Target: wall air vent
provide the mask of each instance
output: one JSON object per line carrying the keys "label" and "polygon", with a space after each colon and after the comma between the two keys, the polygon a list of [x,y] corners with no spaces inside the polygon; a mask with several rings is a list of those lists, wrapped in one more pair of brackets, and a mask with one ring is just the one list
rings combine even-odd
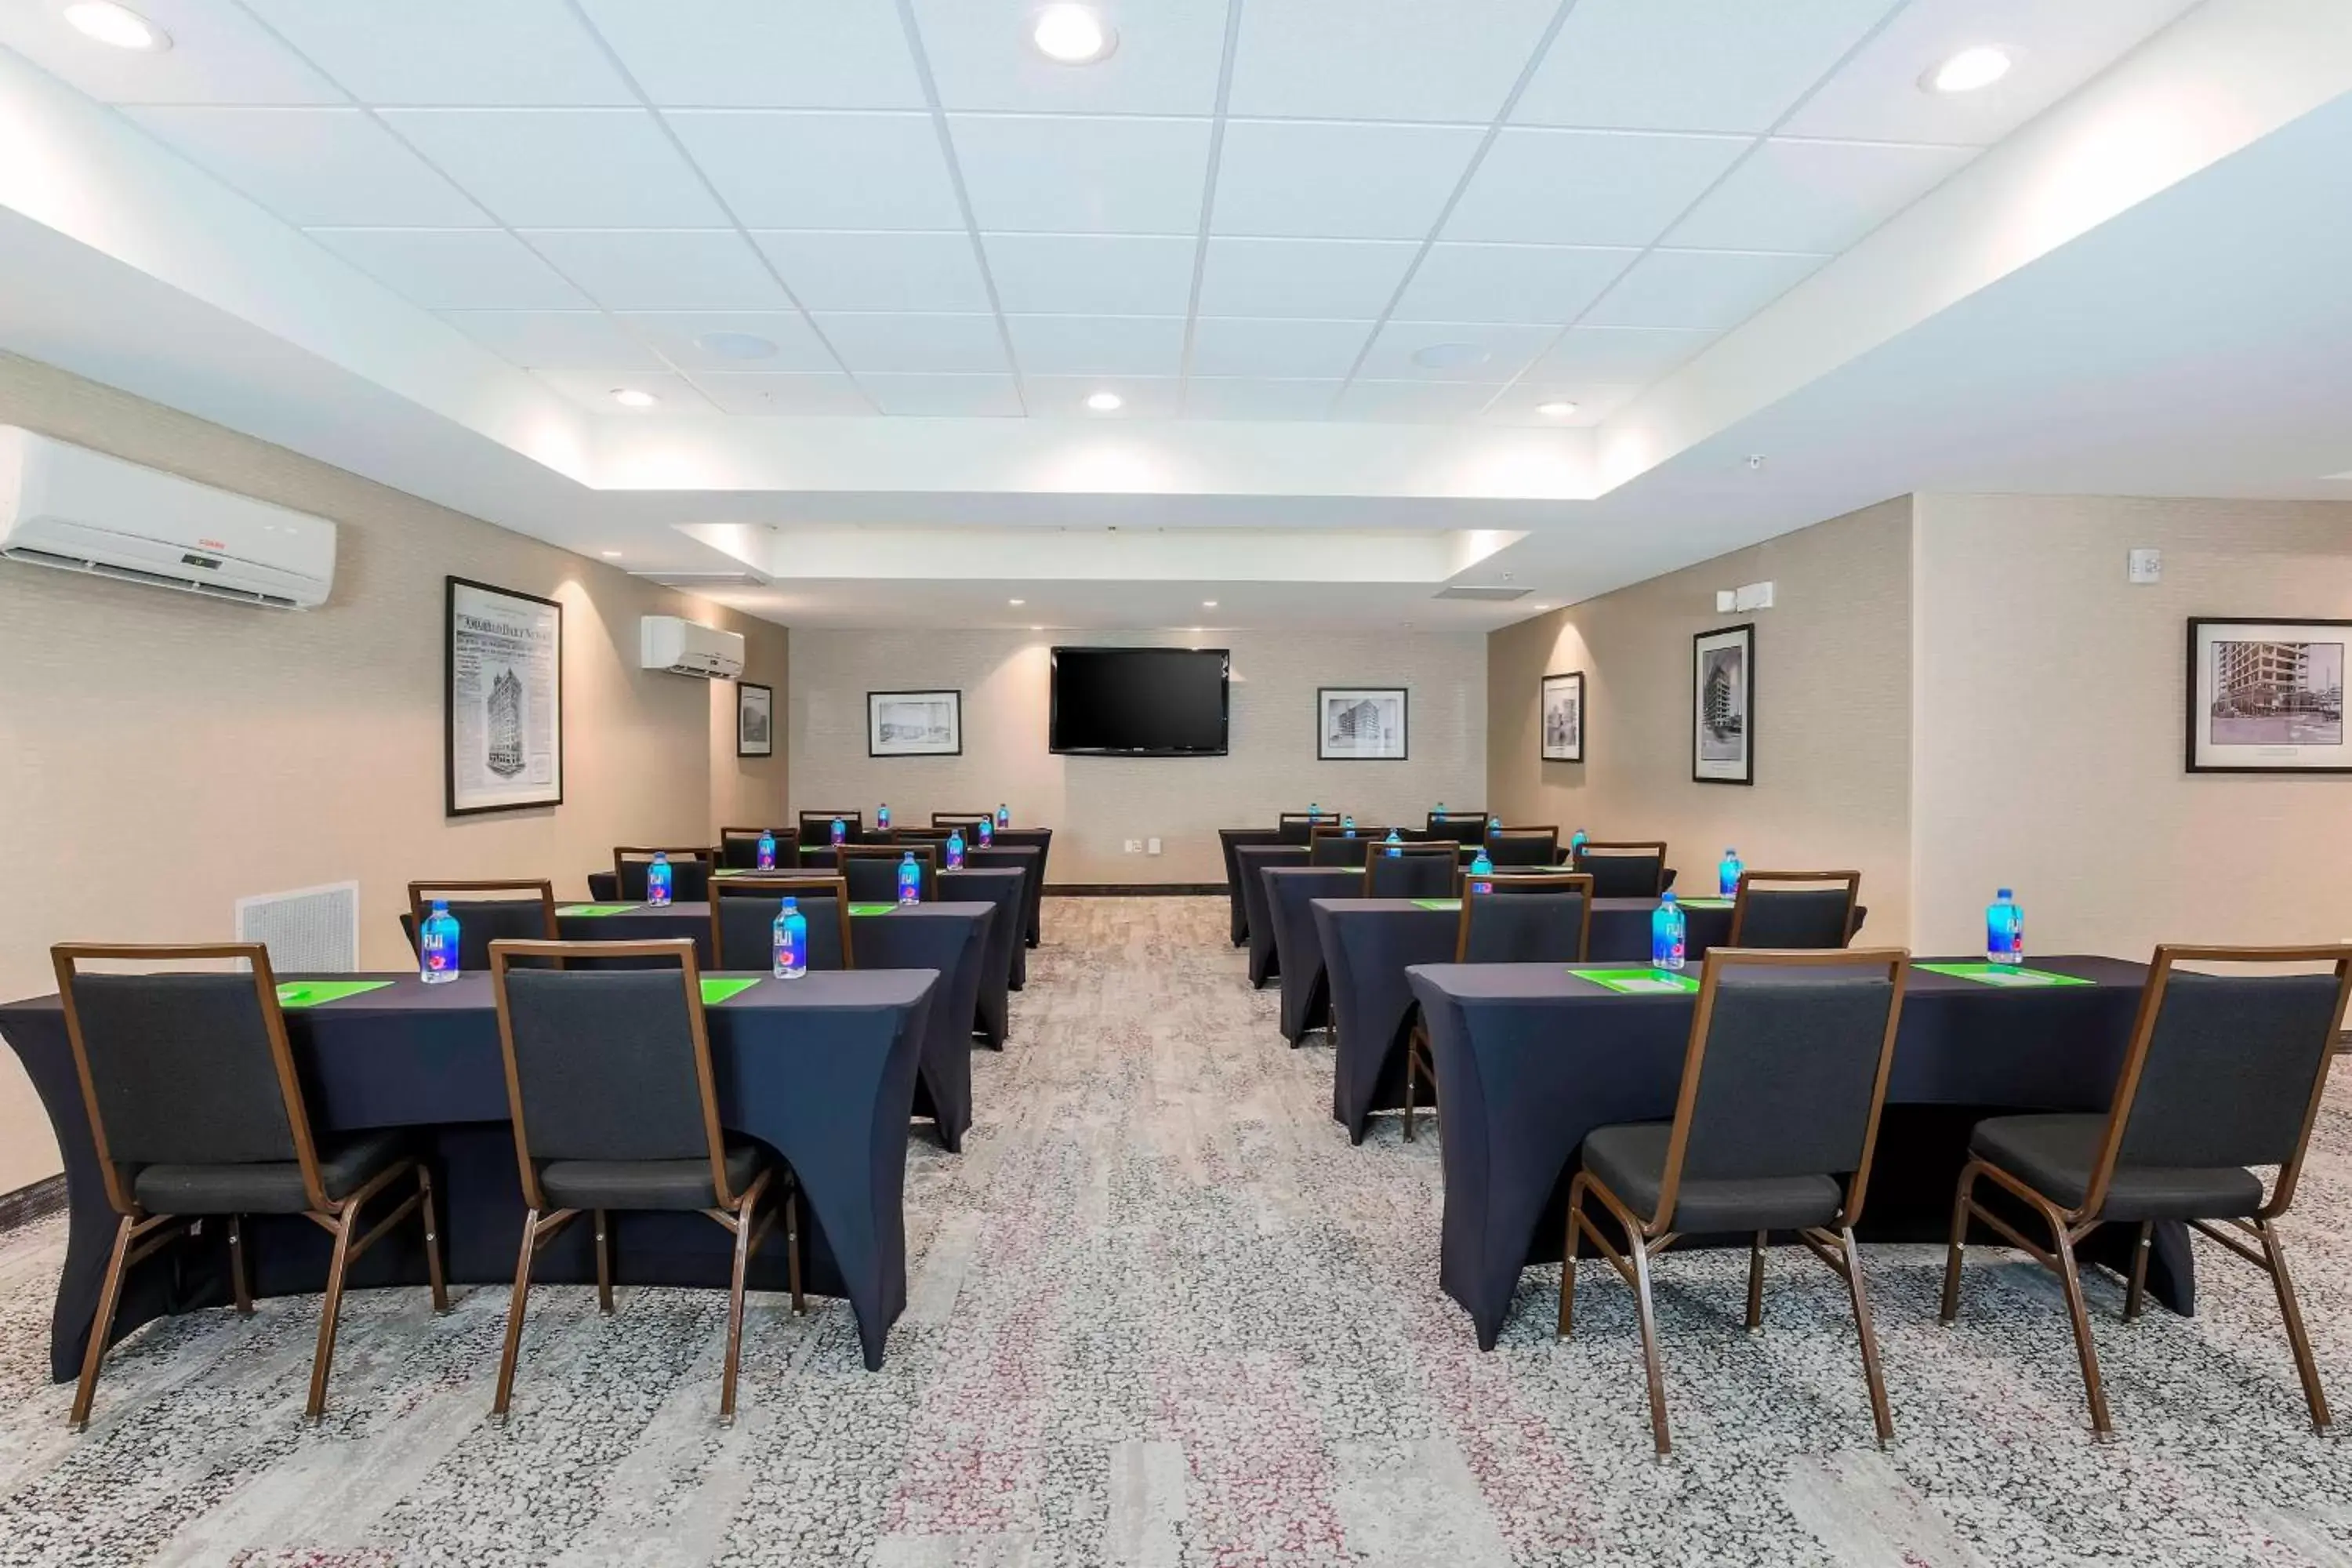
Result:
{"label": "wall air vent", "polygon": [[688,591],[766,587],[773,582],[770,576],[749,569],[700,572],[690,571],[631,573],[632,576],[664,586]]}
{"label": "wall air vent", "polygon": [[1501,603],[1518,599],[1530,595],[1532,588],[1508,585],[1487,585],[1456,584],[1447,586],[1433,595],[1436,599]]}

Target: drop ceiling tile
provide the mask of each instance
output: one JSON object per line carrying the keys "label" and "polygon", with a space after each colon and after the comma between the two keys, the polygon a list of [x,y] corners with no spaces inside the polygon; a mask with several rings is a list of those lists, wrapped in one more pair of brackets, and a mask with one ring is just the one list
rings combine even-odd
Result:
{"label": "drop ceiling tile", "polygon": [[1149,0],[1108,8],[1117,43],[1109,56],[1082,68],[1055,64],[1038,52],[1031,40],[1028,13],[1034,8],[996,0],[912,0],[919,32],[942,105],[950,110],[985,110],[1078,113],[1207,114],[1213,110],[1226,24],[1227,0]]}
{"label": "drop ceiling tile", "polygon": [[383,111],[383,120],[504,223],[514,227],[682,227],[723,226],[726,216],[651,114],[639,110],[400,110]]}
{"label": "drop ceiling tile", "polygon": [[1642,252],[1633,247],[1591,247],[1443,242],[1431,247],[1398,304],[1398,315],[1417,320],[1502,322],[1568,322],[1587,308]]}
{"label": "drop ceiling tile", "polygon": [[1018,115],[992,116],[951,115],[949,123],[978,226],[986,231],[1184,235],[1197,233],[1204,194],[1211,125],[1207,120]]}
{"label": "drop ceiling tile", "polygon": [[754,416],[862,416],[874,413],[874,405],[847,375],[839,374],[790,373],[704,373],[696,380],[711,403],[729,415]]}
{"label": "drop ceiling tile", "polygon": [[1383,314],[1420,247],[1411,242],[1390,242],[1212,237],[1208,242],[1199,309],[1204,314],[1246,317],[1282,316],[1374,319]]}
{"label": "drop ceiling tile", "polygon": [[499,230],[320,228],[306,230],[312,238],[415,303],[431,310],[499,309],[512,310],[558,310],[585,308],[593,304],[534,252],[509,235]]}
{"label": "drop ceiling tile", "polygon": [[696,0],[690,5],[650,3],[646,0],[581,0],[585,12],[652,102],[658,106],[818,108],[922,108],[925,100],[893,0]]}
{"label": "drop ceiling tile", "polygon": [[1771,126],[1885,14],[1889,0],[1580,0],[1515,109],[1517,124],[1761,133]]}
{"label": "drop ceiling tile", "polygon": [[523,237],[605,309],[616,310],[789,310],[791,302],[747,241],[730,230],[638,230],[547,229],[525,232]]}
{"label": "drop ceiling tile", "polygon": [[131,107],[124,112],[160,141],[286,221],[299,226],[491,226],[488,215],[396,137],[356,108],[165,107]]}
{"label": "drop ceiling tile", "polygon": [[1212,231],[1219,234],[1333,238],[1422,238],[1429,233],[1485,135],[1474,127],[1234,120],[1227,126],[1219,162]]}
{"label": "drop ceiling tile", "polygon": [[1746,138],[1512,128],[1497,136],[1447,224],[1444,238],[1593,246],[1649,245],[1751,144]]}
{"label": "drop ceiling tile", "polygon": [[804,308],[816,310],[984,312],[992,310],[970,235],[960,228],[948,233],[802,231],[760,231],[752,236]]}
{"label": "drop ceiling tile", "polygon": [[1767,142],[1679,223],[1666,238],[1675,246],[1833,253],[1843,251],[1975,157],[1975,149],[1774,139]]}
{"label": "drop ceiling tile", "polygon": [[636,99],[564,0],[401,0],[396,4],[322,3],[319,0],[245,0],[247,6],[361,101],[379,105],[627,105]]}
{"label": "drop ceiling tile", "polygon": [[1307,379],[1295,380],[1195,376],[1187,383],[1185,410],[1186,417],[1222,420],[1292,420],[1320,421],[1329,417],[1334,401],[1345,382],[1335,379]]}
{"label": "drop ceiling tile", "polygon": [[[1554,339],[1558,328],[1544,325],[1433,322],[1391,321],[1377,335],[1358,374],[1374,380],[1497,384],[1513,378]],[[1442,350],[1461,350],[1442,363],[1423,364],[1414,355]]]}
{"label": "drop ceiling tile", "polygon": [[1234,115],[1487,123],[1494,119],[1558,9],[1557,0],[1475,0],[1475,26],[1465,26],[1462,9],[1423,0],[1282,0],[1281,4],[1250,5],[1244,10],[1228,107]]}
{"label": "drop ceiling tile", "polygon": [[[1174,418],[1181,410],[1182,383],[1177,377],[1027,375],[1023,379],[1032,418],[1079,418],[1110,425],[1139,418]],[[1087,408],[1086,399],[1106,390],[1122,398],[1121,408],[1105,414]]]}
{"label": "drop ceiling tile", "polygon": [[1583,325],[1725,329],[1743,321],[1822,265],[1828,257],[1736,251],[1657,249],[1647,254],[1583,320]]}
{"label": "drop ceiling tile", "polygon": [[1698,353],[1717,335],[1710,331],[1606,327],[1570,328],[1528,372],[1528,381],[1553,384],[1645,384],[1664,375]]}
{"label": "drop ceiling tile", "polygon": [[[667,414],[709,414],[714,412],[712,405],[684,378],[665,373],[542,370],[532,374],[590,412],[622,418]],[[645,392],[659,400],[653,408],[629,409],[615,403],[611,394],[623,388]]]}
{"label": "drop ceiling tile", "polygon": [[964,226],[936,126],[928,114],[768,111],[673,111],[665,116],[740,222],[751,228],[887,229],[960,229]]}
{"label": "drop ceiling tile", "polygon": [[[2041,0],[1914,0],[1780,130],[1790,136],[1989,146],[2074,90],[2193,5],[2196,0],[2075,0],[2058,5]],[[1920,79],[1962,48],[1988,43],[2008,47],[2013,58],[2011,72],[1991,87],[1966,94],[1942,94],[1921,89]]]}
{"label": "drop ceiling tile", "polygon": [[471,310],[443,312],[444,319],[495,353],[523,368],[533,370],[615,372],[644,370],[659,372],[667,368],[654,352],[600,310],[546,311]]}
{"label": "drop ceiling tile", "polygon": [[1008,374],[868,374],[859,376],[859,384],[887,416],[922,417],[1019,417],[1026,412],[1014,379]]}
{"label": "drop ceiling tile", "polygon": [[1181,373],[1184,322],[1180,317],[1112,317],[1051,315],[1007,315],[1006,321],[1016,358],[1024,374],[1174,376]]}
{"label": "drop ceiling tile", "polygon": [[[837,370],[839,364],[805,319],[796,311],[629,311],[617,317],[621,326],[646,342],[669,363],[689,373],[714,372],[770,373]],[[762,340],[774,346],[770,353],[732,354],[704,346],[702,339],[722,335],[734,339]]]}
{"label": "drop ceiling tile", "polygon": [[[1580,428],[1598,425],[1630,402],[1641,390],[1635,386],[1582,383],[1565,384],[1551,383],[1522,382],[1505,389],[1478,417],[1479,424],[1529,428]],[[1573,412],[1562,415],[1539,412],[1545,405],[1561,402],[1575,405]]]}
{"label": "drop ceiling tile", "polygon": [[1350,384],[1340,396],[1331,416],[1338,420],[1352,422],[1424,424],[1456,424],[1473,416],[1496,394],[1495,384],[1483,383],[1367,380],[1361,378]]}
{"label": "drop ceiling tile", "polygon": [[982,237],[989,265],[1003,309],[1009,312],[1121,315],[1184,315],[1189,308],[1197,243],[1192,236],[1134,236],[987,234]]}
{"label": "drop ceiling tile", "polygon": [[1306,380],[1347,377],[1371,335],[1371,321],[1203,317],[1195,323],[1191,371],[1195,377],[1225,377],[1272,380]]}
{"label": "drop ceiling tile", "polygon": [[133,52],[98,46],[65,22],[59,5],[48,4],[0,5],[0,45],[23,56],[88,96],[107,103],[289,105],[348,103],[349,98],[260,24],[236,7],[211,0],[138,0],[137,12],[170,36],[173,47],[158,52]]}
{"label": "drop ceiling tile", "polygon": [[814,319],[852,372],[941,374],[1010,373],[995,317],[977,314],[818,313]]}

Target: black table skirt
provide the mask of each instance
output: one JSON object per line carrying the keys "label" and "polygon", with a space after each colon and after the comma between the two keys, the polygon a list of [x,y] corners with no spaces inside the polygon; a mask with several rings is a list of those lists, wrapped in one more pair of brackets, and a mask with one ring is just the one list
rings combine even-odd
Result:
{"label": "black table skirt", "polygon": [[[1454,965],[1414,965],[1408,981],[1430,1026],[1441,1101],[1444,1194],[1440,1285],[1471,1314],[1482,1349],[1496,1342],[1522,1267],[1560,1258],[1566,1190],[1583,1136],[1600,1125],[1671,1119],[1694,1006],[1692,995],[1617,995],[1554,964]],[[2018,1111],[2100,1111],[2108,1104],[2137,1006],[2145,966],[2099,956],[2037,959],[2034,966],[2094,981],[2094,985],[2012,991],[1913,970],[1861,1234],[1867,1239],[1944,1240],[1969,1126],[1983,1115]],[[2193,1267],[2183,1226],[2159,1225],[2148,1275],[2151,1293],[2182,1313],[2193,1307]],[[2132,1227],[2109,1226],[2090,1237],[2084,1254],[2102,1261],[2127,1259]]]}
{"label": "black table skirt", "polygon": [[1360,896],[1364,874],[1360,868],[1273,866],[1261,870],[1273,933],[1281,993],[1280,1032],[1294,1047],[1331,1017],[1331,998],[1313,911],[1314,901],[1328,899],[1352,900]]}
{"label": "black table skirt", "polygon": [[[853,915],[852,935],[861,973],[899,970],[934,971],[944,977],[929,1012],[912,1115],[930,1115],[943,1146],[956,1152],[971,1121],[971,1049],[988,927],[994,920],[994,907],[985,903],[941,903],[896,907],[886,914]],[[681,902],[660,908],[643,904],[625,912],[598,916],[559,916],[559,930],[564,940],[621,942],[692,938],[701,964],[712,966],[708,902]]]}
{"label": "black table skirt", "polygon": [[[1033,848],[1037,851],[1034,870],[1026,889],[1026,917],[1023,939],[1026,948],[1036,948],[1041,942],[1042,895],[1048,883],[1048,867],[1053,832],[1050,828],[1005,827],[995,831],[993,843],[983,852],[975,845],[972,850],[989,855],[1005,849]],[[970,859],[972,865],[991,865],[1005,863],[989,859]]]}
{"label": "black table skirt", "polygon": [[1233,946],[1244,946],[1248,941],[1247,913],[1244,895],[1244,885],[1236,860],[1236,849],[1244,846],[1259,847],[1276,846],[1286,842],[1285,835],[1277,828],[1226,828],[1218,830],[1230,909],[1230,934]]}
{"label": "black table skirt", "polygon": [[[1026,846],[982,851],[975,847],[967,850],[966,869],[1019,870],[1024,879],[1021,896],[1025,915],[1034,931],[1044,873],[1044,850]],[[1015,935],[1008,946],[1007,985],[1015,992],[1025,988],[1026,948],[1036,945],[1034,934],[1024,938]],[[804,847],[799,851],[801,870],[828,873],[837,870],[839,857],[829,845]],[[940,885],[941,898],[945,897],[950,885],[943,880]],[[963,874],[940,870],[940,878]],[[1022,925],[1017,920],[1013,930],[1019,933]]]}
{"label": "black table skirt", "polygon": [[1274,921],[1267,902],[1268,893],[1261,872],[1272,867],[1306,868],[1309,853],[1304,845],[1244,845],[1234,847],[1237,874],[1242,879],[1244,901],[1249,978],[1254,986],[1261,989],[1280,974]]}
{"label": "black table skirt", "polygon": [[[936,973],[902,970],[816,973],[788,984],[769,980],[706,1011],[722,1119],[729,1131],[763,1142],[790,1163],[800,1182],[805,1288],[850,1300],[868,1369],[881,1365],[886,1337],[907,1299],[903,1194],[908,1127]],[[503,1286],[511,1280],[524,1217],[490,981],[485,973],[431,987],[407,973],[387,988],[286,1014],[290,1042],[304,1068],[310,1117],[323,1131],[413,1127],[434,1172],[446,1265],[453,1282]],[[0,1028],[41,1097],[64,1158],[68,1196],[68,1246],[52,1319],[51,1373],[60,1383],[78,1375],[115,1231],[58,997],[0,1006]],[[731,1270],[732,1238],[698,1214],[616,1215],[615,1266],[625,1283],[726,1286]],[[225,1227],[206,1225],[205,1235],[168,1246],[130,1273],[115,1325],[117,1339],[154,1317],[230,1303]],[[322,1290],[331,1240],[308,1219],[255,1215],[245,1228],[255,1289],[270,1296]],[[424,1284],[425,1265],[416,1226],[391,1231],[352,1269],[354,1287]],[[595,1279],[590,1231],[577,1226],[543,1253],[536,1279],[583,1283]],[[785,1288],[786,1254],[779,1237],[753,1258],[751,1284],[766,1291]]]}

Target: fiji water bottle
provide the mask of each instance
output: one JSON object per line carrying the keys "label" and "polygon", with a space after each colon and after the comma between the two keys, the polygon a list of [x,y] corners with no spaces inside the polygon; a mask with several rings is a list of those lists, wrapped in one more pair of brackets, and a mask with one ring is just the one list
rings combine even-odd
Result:
{"label": "fiji water bottle", "polygon": [[1343,833],[1346,837],[1353,839],[1356,836],[1356,826],[1352,815],[1345,815],[1343,818]]}
{"label": "fiji water bottle", "polygon": [[911,852],[908,852],[903,857],[897,872],[898,900],[902,905],[917,904],[920,900],[920,870]]}
{"label": "fiji water bottle", "polygon": [[756,846],[756,868],[763,872],[775,869],[776,862],[777,842],[772,829],[763,829]]}
{"label": "fiji water bottle", "polygon": [[674,873],[665,853],[656,852],[646,871],[646,902],[655,907],[668,907],[673,901]]}
{"label": "fiji water bottle", "polygon": [[2021,912],[2010,888],[2001,888],[1987,910],[1987,962],[1991,964],[2005,967],[2020,967],[2023,963]]}
{"label": "fiji water bottle", "polygon": [[995,826],[1002,828],[1011,826],[1009,806],[1004,803],[1001,802],[996,813]]}
{"label": "fiji water bottle", "polygon": [[1397,830],[1391,828],[1384,843],[1383,854],[1390,858],[1401,858],[1402,842]]}
{"label": "fiji water bottle", "polygon": [[961,827],[952,829],[946,844],[946,868],[951,870],[962,870],[965,867],[966,847]]}
{"label": "fiji water bottle", "polygon": [[1319,816],[1319,806],[1316,802],[1310,801],[1307,810],[1307,815],[1311,821]]}
{"label": "fiji water bottle", "polygon": [[1586,831],[1580,827],[1571,833],[1569,848],[1569,864],[1572,867],[1580,863],[1588,837]]}
{"label": "fiji water bottle", "polygon": [[1736,897],[1744,868],[1736,849],[1727,847],[1718,866],[1718,888],[1722,897]]}
{"label": "fiji water bottle", "polygon": [[877,826],[878,830],[886,832],[890,828],[890,813],[887,802],[879,804],[877,815]]}
{"label": "fiji water bottle", "polygon": [[459,925],[449,912],[445,900],[436,900],[419,932],[420,976],[425,984],[440,984],[457,980],[460,969]]}
{"label": "fiji water bottle", "polygon": [[1473,859],[1469,868],[1468,891],[1475,895],[1491,894],[1493,890],[1493,865],[1486,850],[1482,847]]}
{"label": "fiji water bottle", "polygon": [[1498,837],[1503,830],[1498,816],[1489,816],[1486,826],[1486,837],[1490,838]]}
{"label": "fiji water bottle", "polygon": [[795,898],[784,897],[772,927],[772,972],[776,978],[785,980],[801,978],[807,973],[808,931],[806,918],[798,910]]}
{"label": "fiji water bottle", "polygon": [[845,844],[846,836],[846,825],[845,819],[836,816],[832,821],[830,826],[830,843],[837,849]]}
{"label": "fiji water bottle", "polygon": [[1445,814],[1444,803],[1441,800],[1435,804],[1431,815],[1434,818],[1442,818]]}
{"label": "fiji water bottle", "polygon": [[984,816],[977,823],[978,841],[980,847],[985,848],[992,844],[994,823],[993,818]]}
{"label": "fiji water bottle", "polygon": [[1685,917],[1672,891],[1663,893],[1652,921],[1652,967],[1677,973],[1686,966],[1686,929]]}

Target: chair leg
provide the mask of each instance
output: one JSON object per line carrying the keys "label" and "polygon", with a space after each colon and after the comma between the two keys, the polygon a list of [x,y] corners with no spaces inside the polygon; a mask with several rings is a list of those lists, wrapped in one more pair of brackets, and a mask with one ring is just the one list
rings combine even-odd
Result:
{"label": "chair leg", "polygon": [[2073,1243],[2067,1234],[2064,1222],[2054,1209],[2044,1209],[2055,1239],[2053,1247],[2074,1332],[2095,1437],[2104,1440],[2112,1436],[2112,1425],[2096,1360],[2096,1353]]}
{"label": "chair leg", "polygon": [[1409,1041],[1403,1119],[1403,1139],[1408,1142],[1416,1142],[1416,1093],[1419,1068],[1416,1042]]}
{"label": "chair leg", "polygon": [[735,1414],[738,1377],[744,1314],[746,1285],[751,1242],[755,1228],[758,1194],[756,1190],[743,1204],[735,1215],[735,1243],[719,1416],[723,1424],[732,1422]]}
{"label": "chair leg", "polygon": [[2256,1227],[2261,1236],[2292,1349],[2315,1431],[2326,1434],[2333,1423],[2280,1240],[2273,1222],[2257,1221]]}
{"label": "chair leg", "polygon": [[1579,1242],[1580,1238],[1579,1224],[1586,1186],[1586,1179],[1580,1172],[1572,1181],[1568,1210],[1561,1269],[1560,1298],[1556,1334],[1560,1340],[1572,1337]]}
{"label": "chair leg", "polygon": [[450,1305],[439,1237],[429,1168],[421,1163],[417,1167],[420,1214],[433,1306],[436,1313],[447,1313]]}
{"label": "chair leg", "polygon": [[255,1312],[254,1301],[250,1291],[243,1241],[241,1215],[231,1215],[227,1217],[226,1227],[234,1305],[239,1315],[250,1318]]}
{"label": "chair leg", "polygon": [[1960,1279],[1963,1247],[1974,1186],[1982,1167],[1972,1158],[1965,1166],[1958,1183],[1948,1244],[1947,1268],[1938,1317],[1939,1323],[1948,1328],[1955,1321],[1958,1309]]}
{"label": "chair leg", "polygon": [[1755,1233],[1751,1245],[1748,1286],[1746,1328],[1751,1331],[1759,1331],[1762,1325],[1762,1305],[1767,1232],[1760,1230]]}
{"label": "chair leg", "polygon": [[2147,1272],[2152,1245],[2153,1221],[2143,1221],[2138,1225],[2123,1315],[2126,1321],[2137,1320],[2142,1314]]}
{"label": "chair leg", "polygon": [[508,1415],[538,1237],[540,1212],[532,1209],[526,1214],[520,1255],[511,1296],[502,1355],[496,1386],[492,1414],[503,1417]]}
{"label": "chair leg", "polygon": [[86,1430],[89,1417],[97,1377],[108,1344],[123,1283],[134,1220],[126,1215],[119,1218],[117,1233],[93,1321],[82,1371],[68,1422],[73,1430]]}
{"label": "chair leg", "polygon": [[1637,1296],[1637,1315],[1644,1360],[1654,1438],[1658,1457],[1664,1458],[1671,1452],[1663,1376],[1652,1298],[1648,1246],[1637,1228],[1630,1224],[1626,1228]]}
{"label": "chair leg", "polygon": [[787,1192],[784,1205],[784,1226],[786,1241],[788,1281],[792,1311],[796,1316],[804,1316],[806,1310],[803,1284],[801,1243],[799,1226],[799,1205],[797,1190]]}
{"label": "chair leg", "polygon": [[1851,1227],[1841,1230],[1846,1277],[1858,1332],[1864,1373],[1879,1444],[1883,1448],[1893,1440],[1894,1430],[1865,1290],[1860,1250]]}
{"label": "chair leg", "polygon": [[610,1315],[614,1310],[608,1225],[608,1211],[600,1208],[593,1212],[595,1261],[597,1270],[598,1305],[600,1313]]}
{"label": "chair leg", "polygon": [[355,1202],[347,1203],[336,1219],[334,1246],[322,1303],[307,1410],[308,1418],[316,1423],[323,1415],[327,1384],[337,1336],[341,1304],[349,1261],[352,1234],[361,1206]]}

